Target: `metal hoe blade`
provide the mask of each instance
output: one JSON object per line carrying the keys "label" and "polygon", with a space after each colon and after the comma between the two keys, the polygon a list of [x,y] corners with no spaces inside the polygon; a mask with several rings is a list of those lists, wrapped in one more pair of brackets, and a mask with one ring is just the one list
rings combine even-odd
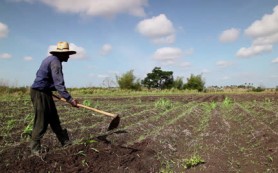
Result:
{"label": "metal hoe blade", "polygon": [[110,123],[109,128],[108,126],[108,131],[112,130],[118,127],[120,122],[120,117],[117,115]]}

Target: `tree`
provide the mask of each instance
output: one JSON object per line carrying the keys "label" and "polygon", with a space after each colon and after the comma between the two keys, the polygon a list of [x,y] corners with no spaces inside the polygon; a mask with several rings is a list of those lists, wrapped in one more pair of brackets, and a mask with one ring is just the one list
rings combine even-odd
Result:
{"label": "tree", "polygon": [[173,87],[177,89],[182,90],[184,85],[183,80],[183,78],[181,77],[177,77],[174,81]]}
{"label": "tree", "polygon": [[187,78],[187,82],[184,86],[184,89],[194,90],[198,90],[200,92],[204,90],[205,81],[202,79],[202,75],[196,75],[196,76],[192,74],[191,74],[190,78]]}
{"label": "tree", "polygon": [[133,70],[131,70],[125,73],[121,76],[116,76],[116,79],[118,84],[121,89],[126,89],[137,90],[141,90],[141,85],[139,81],[141,80],[137,79],[136,78],[133,73]]}
{"label": "tree", "polygon": [[143,85],[148,88],[153,88],[164,89],[173,87],[173,83],[174,81],[173,76],[173,72],[171,71],[164,71],[159,67],[155,67],[152,71],[152,72],[147,74],[147,76],[142,82]]}

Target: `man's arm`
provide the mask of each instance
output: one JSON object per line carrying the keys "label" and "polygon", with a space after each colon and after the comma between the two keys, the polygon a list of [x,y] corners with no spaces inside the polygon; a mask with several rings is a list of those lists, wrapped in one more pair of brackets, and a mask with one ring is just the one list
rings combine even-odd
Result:
{"label": "man's arm", "polygon": [[71,102],[73,100],[71,96],[68,92],[65,86],[64,78],[63,75],[61,62],[57,61],[53,61],[50,65],[51,69],[51,73],[53,80],[55,89],[57,90],[59,94],[69,102]]}

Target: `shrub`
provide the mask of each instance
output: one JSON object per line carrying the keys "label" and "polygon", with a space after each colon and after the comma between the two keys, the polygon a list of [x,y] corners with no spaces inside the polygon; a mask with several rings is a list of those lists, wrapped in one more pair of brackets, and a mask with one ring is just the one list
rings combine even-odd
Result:
{"label": "shrub", "polygon": [[205,82],[202,78],[202,75],[196,75],[196,76],[192,74],[191,74],[190,78],[187,78],[187,82],[184,86],[184,89],[193,90],[198,90],[199,92],[204,91],[205,87],[204,88]]}
{"label": "shrub", "polygon": [[123,89],[140,90],[141,90],[141,86],[140,81],[138,78],[137,80],[133,73],[133,70],[131,70],[125,73],[121,76],[116,76],[117,82],[120,88]]}

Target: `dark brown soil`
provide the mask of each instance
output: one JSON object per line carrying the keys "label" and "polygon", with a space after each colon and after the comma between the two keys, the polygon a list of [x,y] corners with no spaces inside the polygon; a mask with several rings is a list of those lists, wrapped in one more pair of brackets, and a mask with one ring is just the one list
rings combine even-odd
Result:
{"label": "dark brown soil", "polygon": [[[32,114],[32,107],[30,102],[21,107],[17,106],[22,101],[14,102],[0,102],[1,111],[0,160],[0,172],[43,172],[62,172],[141,173],[176,172],[259,172],[267,172],[271,173],[278,172],[278,113],[278,94],[218,94],[158,96],[128,97],[112,98],[94,97],[89,98],[98,108],[110,112],[120,113],[121,118],[120,127],[110,132],[106,131],[111,119],[82,109],[74,109],[63,103],[57,101],[57,107],[61,117],[62,127],[67,128],[74,144],[66,148],[61,148],[55,136],[49,128],[42,141],[46,149],[40,156],[30,156],[29,140],[21,138],[22,131],[29,122],[23,118],[28,114]],[[189,169],[184,166],[185,160],[197,154],[205,161]],[[155,103],[162,98],[168,99],[175,105],[171,108],[166,110],[155,107]],[[7,128],[8,122],[14,118],[16,122],[13,127]],[[223,105],[225,98],[229,98],[230,105]],[[79,98],[81,102],[85,98]]]}

